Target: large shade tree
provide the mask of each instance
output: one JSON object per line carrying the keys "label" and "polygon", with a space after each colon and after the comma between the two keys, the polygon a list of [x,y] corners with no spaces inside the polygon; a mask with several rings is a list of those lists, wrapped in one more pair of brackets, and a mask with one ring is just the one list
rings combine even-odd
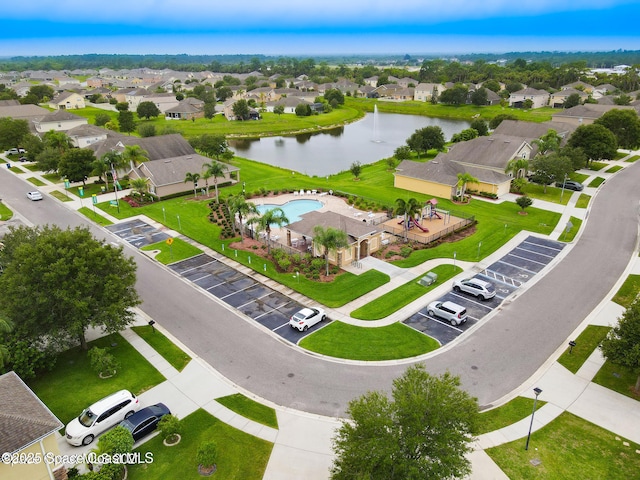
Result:
{"label": "large shade tree", "polygon": [[326,228],[320,225],[316,225],[313,230],[313,241],[316,246],[322,247],[326,266],[326,275],[329,276],[329,253],[348,246],[348,238],[345,231],[331,227]]}
{"label": "large shade tree", "polygon": [[601,343],[600,347],[604,356],[613,363],[627,368],[634,372],[637,376],[636,383],[634,387],[636,394],[640,394],[640,300],[636,300],[624,313],[615,327],[610,331],[605,339]]}
{"label": "large shade tree", "polygon": [[478,409],[477,400],[460,388],[459,378],[446,373],[438,377],[428,373],[421,364],[407,368],[403,376],[394,380],[390,399],[384,392],[370,392],[350,402],[347,411],[349,419],[344,421],[333,440],[336,457],[330,476],[334,480],[369,479],[392,480],[411,480],[463,478],[471,472],[470,462],[465,456],[471,449],[470,444],[477,425]]}
{"label": "large shade tree", "polygon": [[616,155],[618,144],[615,136],[609,129],[602,125],[594,123],[589,125],[581,125],[572,134],[568,141],[569,147],[581,148],[589,160],[613,159]]}
{"label": "large shade tree", "polygon": [[429,149],[435,149],[439,151],[443,149],[445,144],[445,140],[443,130],[438,126],[429,126],[417,130],[408,138],[406,142],[409,147],[418,154],[419,158],[422,153],[426,153]]}
{"label": "large shade tree", "polygon": [[637,149],[640,145],[640,118],[635,110],[631,109],[627,110],[618,109],[614,109],[605,113],[593,123],[607,127],[615,136],[619,147],[627,149]]}
{"label": "large shade tree", "polygon": [[120,331],[135,319],[131,308],[141,303],[135,289],[136,265],[132,258],[125,257],[122,247],[115,247],[105,241],[95,239],[87,228],[81,227],[63,230],[56,226],[45,226],[39,227],[10,229],[3,239],[4,247],[0,253],[0,262],[3,266],[3,273],[0,277],[0,289],[3,293],[2,312],[14,325],[14,334],[22,338],[40,338],[44,345],[54,348],[77,344],[87,349],[86,330],[91,327],[97,327],[108,333]]}
{"label": "large shade tree", "polygon": [[96,159],[93,151],[87,148],[83,148],[81,149],[69,149],[60,159],[58,166],[58,172],[60,176],[65,177],[72,182],[77,182],[81,181],[84,185],[88,177],[94,170],[94,163]]}

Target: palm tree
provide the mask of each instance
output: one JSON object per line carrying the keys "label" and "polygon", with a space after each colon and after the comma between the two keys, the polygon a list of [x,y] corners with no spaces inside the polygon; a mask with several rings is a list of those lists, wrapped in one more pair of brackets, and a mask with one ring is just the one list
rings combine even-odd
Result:
{"label": "palm tree", "polygon": [[411,198],[407,201],[401,198],[397,198],[395,204],[396,202],[396,208],[395,210],[396,214],[404,216],[404,221],[405,241],[408,241],[409,219],[413,219],[414,217],[422,211],[422,206],[415,198]]}
{"label": "palm tree", "polygon": [[130,162],[132,169],[145,161],[149,160],[147,151],[143,149],[138,145],[127,145],[124,150],[123,154],[123,158]]}
{"label": "palm tree", "polygon": [[134,190],[135,191],[140,194],[141,197],[145,196],[144,195],[148,190],[148,185],[149,179],[147,178],[136,178],[131,180],[130,185]]}
{"label": "palm tree", "polygon": [[227,166],[221,163],[216,161],[212,161],[211,163],[204,163],[203,168],[214,178],[214,182],[216,201],[218,201],[218,190],[217,181],[218,177],[224,177],[224,173],[227,169]]}
{"label": "palm tree", "polygon": [[109,190],[108,175],[111,170],[110,165],[102,159],[96,159],[92,164],[93,168],[92,175],[96,175],[101,183],[104,176],[104,181],[106,185],[106,189]]}
{"label": "palm tree", "polygon": [[529,163],[527,159],[523,158],[513,158],[507,165],[505,169],[505,173],[512,173],[514,178],[517,179],[525,176],[528,171],[529,167]]}
{"label": "palm tree", "polygon": [[464,200],[467,184],[472,183],[478,183],[478,179],[474,177],[469,173],[465,172],[466,173],[458,173],[457,175],[458,181],[457,185],[460,189],[460,199]]}
{"label": "palm tree", "polygon": [[326,275],[329,276],[329,251],[337,251],[337,250],[348,246],[348,238],[345,231],[330,227],[324,228],[320,225],[316,225],[313,230],[314,235],[313,242],[317,245],[323,247],[326,266]]}
{"label": "palm tree", "polygon": [[197,196],[197,190],[196,192],[197,187],[197,183],[201,176],[199,173],[195,173],[187,172],[185,178],[184,183],[189,182],[193,182],[194,194],[194,196]]}
{"label": "palm tree", "polygon": [[[122,153],[112,150],[107,152],[101,156],[100,161],[109,166],[112,176],[117,170],[121,168],[125,168],[130,165],[129,161]],[[108,180],[108,176],[105,177],[107,191],[109,189]],[[117,176],[114,180],[114,184],[117,178]]]}
{"label": "palm tree", "polygon": [[228,208],[234,219],[235,224],[235,216],[238,216],[240,234],[241,238],[241,244],[243,241],[243,226],[242,219],[247,217],[252,214],[260,214],[255,204],[251,202],[247,202],[243,195],[230,196],[227,202]]}
{"label": "palm tree", "polygon": [[205,184],[206,194],[208,198],[209,192],[209,186],[208,179],[212,177],[213,176],[211,172],[208,170],[204,170],[201,178],[205,180]]}
{"label": "palm tree", "polygon": [[269,242],[271,230],[271,225],[276,225],[281,226],[289,223],[289,219],[286,216],[284,211],[280,208],[276,207],[265,211],[262,215],[251,218],[247,223],[252,224],[257,224],[257,232],[265,230],[266,234],[267,253],[270,253],[270,242]]}

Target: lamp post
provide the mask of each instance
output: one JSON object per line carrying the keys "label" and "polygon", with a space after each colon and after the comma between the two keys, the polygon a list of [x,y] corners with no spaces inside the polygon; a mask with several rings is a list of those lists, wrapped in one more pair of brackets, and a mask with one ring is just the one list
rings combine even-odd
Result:
{"label": "lamp post", "polygon": [[525,450],[529,450],[528,449],[534,417],[535,411],[536,409],[537,399],[539,395],[542,391],[540,388],[537,387],[533,389],[535,396],[532,413],[531,418],[531,420],[525,447]]}
{"label": "lamp post", "polygon": [[564,175],[564,176],[562,188],[561,193],[561,197],[560,199],[561,203],[562,203],[564,191],[565,190],[565,186],[567,179],[567,174]]}

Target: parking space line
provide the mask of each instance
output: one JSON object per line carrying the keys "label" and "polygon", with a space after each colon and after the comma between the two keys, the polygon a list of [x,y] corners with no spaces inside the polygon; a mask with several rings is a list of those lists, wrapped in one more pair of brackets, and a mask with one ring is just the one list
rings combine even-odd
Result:
{"label": "parking space line", "polygon": [[275,311],[279,311],[279,307],[280,308],[284,307],[292,303],[295,303],[292,301],[290,301],[278,307],[275,307],[270,310],[265,312],[257,317],[254,318],[254,320],[256,320],[260,318],[265,315],[266,315]]}
{"label": "parking space line", "polygon": [[212,276],[212,274],[208,273],[204,275],[195,279],[193,279],[189,280],[193,283],[195,283],[205,278]]}
{"label": "parking space line", "polygon": [[274,293],[275,293],[275,291],[271,291],[271,292],[251,300],[252,301],[249,301],[244,304],[238,306],[237,309],[240,309],[245,306],[255,302],[271,295]]}
{"label": "parking space line", "polygon": [[483,303],[482,303],[475,299],[470,297],[459,294],[454,291],[450,293],[454,296],[465,300],[489,310],[489,311],[493,310],[493,308]]}
{"label": "parking space line", "polygon": [[563,250],[564,246],[553,247],[553,246],[538,243],[527,241],[526,240],[522,243],[527,244],[534,245],[539,247],[560,252]]}
{"label": "parking space line", "polygon": [[[511,252],[507,255],[510,255],[516,258],[517,258],[530,262],[538,264],[542,266],[545,266],[549,264],[547,263],[540,262],[521,256],[517,255]],[[525,270],[527,270],[523,267],[517,267]]]}
{"label": "parking space line", "polygon": [[274,331],[274,332],[286,326],[289,326],[289,323],[287,322],[273,329],[272,331]]}
{"label": "parking space line", "polygon": [[536,275],[537,273],[538,272],[531,271],[523,267],[512,264],[508,262],[506,262],[502,260],[497,260],[499,261],[495,263],[501,263],[508,266],[521,270],[522,270],[532,275]]}
{"label": "parking space line", "polygon": [[222,300],[223,300],[238,293],[242,292],[250,288],[254,287],[257,283],[254,283],[244,288],[231,293],[226,295],[222,297],[219,298]]}
{"label": "parking space line", "polygon": [[519,250],[523,250],[526,252],[533,253],[533,254],[549,258],[550,260],[555,258],[556,255],[551,255],[539,252],[533,251],[535,250],[530,250],[521,246],[518,247],[515,247],[517,248],[513,250],[521,249]]}
{"label": "parking space line", "polygon": [[191,271],[208,265],[213,264],[218,262],[218,260],[212,259],[214,260],[203,264],[198,265],[188,269],[181,272],[181,275],[184,275],[186,273]]}
{"label": "parking space line", "polygon": [[511,277],[508,277],[497,272],[492,270],[485,269],[483,274],[492,279],[500,283],[518,288],[524,283]]}
{"label": "parking space line", "polygon": [[228,283],[227,281],[222,281],[224,282],[221,282],[206,288],[205,290],[210,291],[210,290],[215,288],[221,285]]}

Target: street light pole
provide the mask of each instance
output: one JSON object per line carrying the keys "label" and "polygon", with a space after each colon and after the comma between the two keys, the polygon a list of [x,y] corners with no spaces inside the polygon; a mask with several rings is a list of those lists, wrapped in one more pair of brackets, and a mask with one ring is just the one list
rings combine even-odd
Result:
{"label": "street light pole", "polygon": [[529,450],[528,449],[534,417],[535,411],[536,409],[537,399],[539,395],[542,391],[540,388],[537,387],[533,389],[535,396],[533,407],[529,429],[526,443],[525,448],[525,450]]}

